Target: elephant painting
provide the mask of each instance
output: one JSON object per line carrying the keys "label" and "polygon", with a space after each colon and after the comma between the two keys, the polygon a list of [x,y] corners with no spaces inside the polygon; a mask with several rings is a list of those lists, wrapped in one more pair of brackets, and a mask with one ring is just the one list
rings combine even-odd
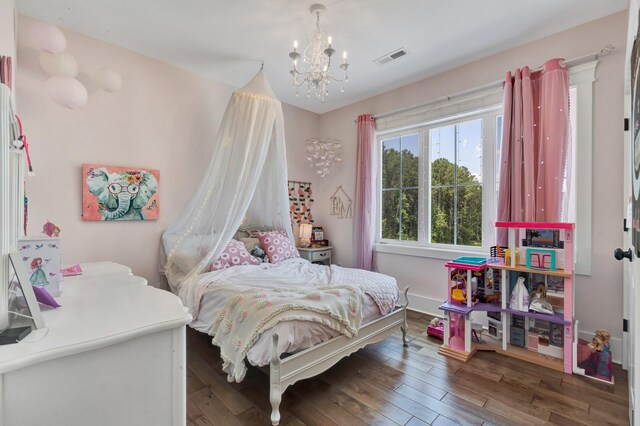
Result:
{"label": "elephant painting", "polygon": [[101,220],[105,221],[118,220],[144,220],[157,219],[159,210],[157,194],[159,175],[157,171],[149,171],[131,168],[88,165],[83,165],[83,174],[85,178],[83,194],[83,220]]}

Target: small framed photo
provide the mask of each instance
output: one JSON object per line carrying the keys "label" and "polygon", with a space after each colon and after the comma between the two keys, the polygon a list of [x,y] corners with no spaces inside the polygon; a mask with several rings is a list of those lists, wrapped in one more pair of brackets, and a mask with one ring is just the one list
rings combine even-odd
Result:
{"label": "small framed photo", "polygon": [[[9,306],[16,306],[10,310],[15,309],[26,308],[21,312],[14,312],[14,315],[30,318],[33,322],[34,329],[40,329],[45,326],[40,309],[29,278],[20,253],[12,249],[9,254],[10,266],[13,272],[10,276]],[[21,297],[24,301],[20,301]]]}
{"label": "small framed photo", "polygon": [[322,241],[325,239],[324,236],[323,228],[318,226],[314,226],[312,229],[311,242],[318,241]]}

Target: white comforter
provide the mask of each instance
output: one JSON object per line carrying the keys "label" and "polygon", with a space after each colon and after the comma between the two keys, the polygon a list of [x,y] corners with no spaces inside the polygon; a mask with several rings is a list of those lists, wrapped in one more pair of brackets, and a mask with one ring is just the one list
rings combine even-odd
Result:
{"label": "white comforter", "polygon": [[[363,315],[363,323],[387,313],[397,301],[398,291],[395,279],[385,275],[363,271],[341,268],[334,265],[330,268],[326,266],[313,264],[303,259],[291,259],[276,265],[268,264],[240,266],[203,274],[190,282],[186,282],[180,287],[179,295],[194,317],[191,327],[207,333],[227,301],[239,292],[251,289],[290,288],[305,288],[333,285],[359,285],[367,295]],[[279,353],[290,353],[313,345],[338,335],[339,333],[322,324],[303,321],[288,321],[277,325],[263,334],[247,354],[247,360],[253,365],[261,366],[269,363],[271,351],[270,342],[272,334],[277,332],[279,336]]]}

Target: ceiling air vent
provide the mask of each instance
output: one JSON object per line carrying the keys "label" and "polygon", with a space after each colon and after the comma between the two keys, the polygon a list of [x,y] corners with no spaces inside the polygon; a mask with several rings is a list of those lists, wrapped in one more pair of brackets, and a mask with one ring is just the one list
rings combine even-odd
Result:
{"label": "ceiling air vent", "polygon": [[395,60],[404,56],[408,53],[407,52],[404,48],[400,48],[400,49],[384,55],[382,57],[378,58],[373,61],[374,62],[380,66],[381,66],[391,61]]}

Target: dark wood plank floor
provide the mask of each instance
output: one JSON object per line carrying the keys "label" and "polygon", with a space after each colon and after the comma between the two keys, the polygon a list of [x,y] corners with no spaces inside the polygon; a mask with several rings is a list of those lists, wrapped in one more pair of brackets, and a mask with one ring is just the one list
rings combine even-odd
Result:
{"label": "dark wood plank floor", "polygon": [[[421,314],[410,313],[410,348],[403,348],[399,332],[380,343],[368,347],[341,361],[328,371],[314,378],[302,381],[289,388],[283,396],[281,407],[282,425],[339,425],[343,426],[374,425],[462,425],[501,424],[524,425],[534,424],[587,425],[628,424],[628,397],[626,372],[615,366],[615,387],[601,384],[582,377],[567,375],[491,352],[481,352],[465,364],[438,355],[439,341],[426,337],[425,328],[430,318]],[[268,375],[252,367],[243,383],[228,383],[223,372],[218,348],[212,346],[208,336],[189,329],[187,336],[188,369],[187,388],[187,424],[192,425],[268,425],[271,410],[268,395]]]}

